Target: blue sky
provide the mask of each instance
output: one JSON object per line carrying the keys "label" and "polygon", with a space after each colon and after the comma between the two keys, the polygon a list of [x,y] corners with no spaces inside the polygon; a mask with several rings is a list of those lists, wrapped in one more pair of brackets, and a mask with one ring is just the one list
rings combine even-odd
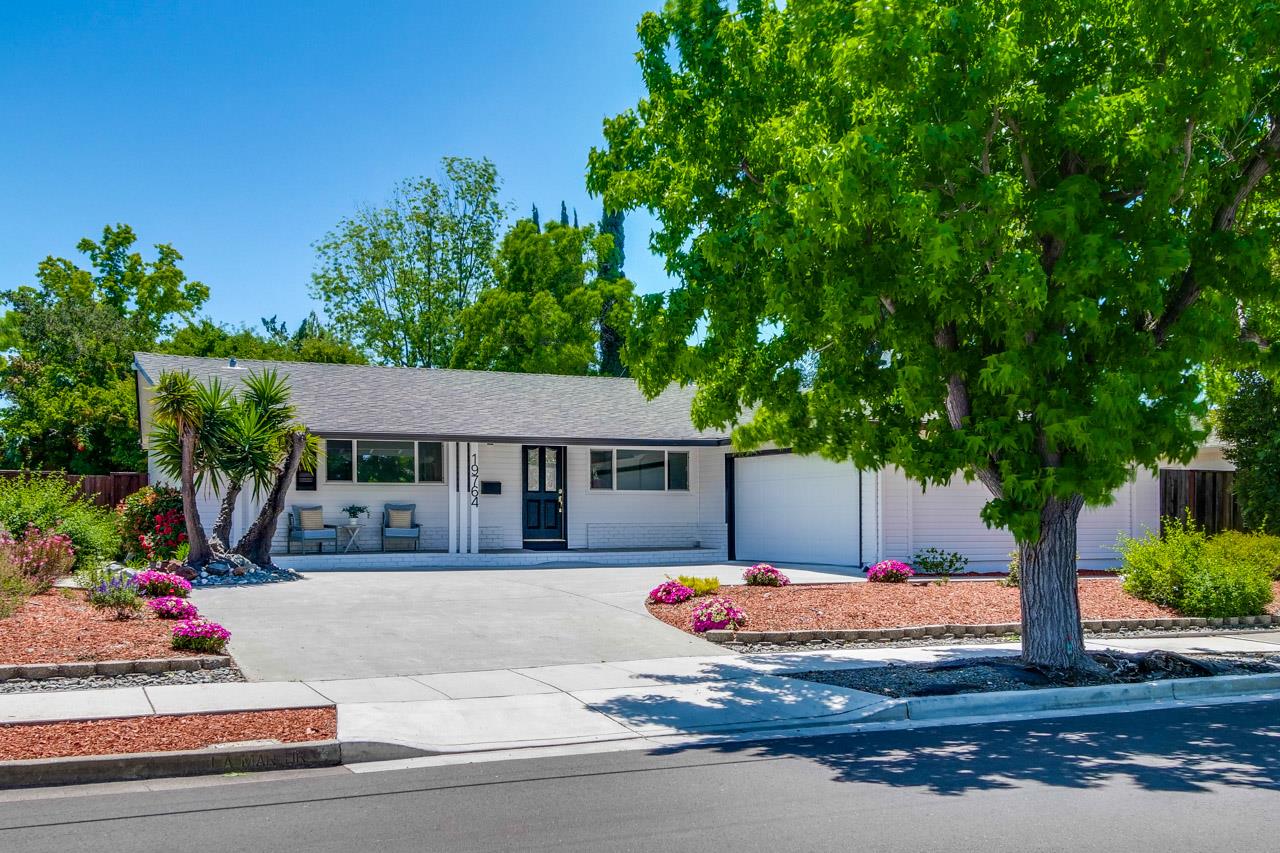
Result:
{"label": "blue sky", "polygon": [[[557,215],[562,197],[586,222],[598,219],[600,204],[585,193],[586,152],[601,141],[601,119],[632,106],[644,92],[634,57],[638,17],[661,0],[353,3],[41,3],[0,7],[0,290],[32,282],[37,263],[49,253],[72,258],[79,238],[99,235],[104,223],[129,222],[145,245],[168,241],[185,255],[184,269],[213,290],[206,311],[218,320],[253,324],[274,313],[292,325],[314,305],[307,293],[315,240],[360,204],[381,202],[402,177],[436,173],[444,154],[490,157],[504,180],[504,194],[522,216],[536,202],[545,218]],[[645,248],[651,220],[635,214],[627,221],[627,272],[643,292],[667,286],[661,265]]]}

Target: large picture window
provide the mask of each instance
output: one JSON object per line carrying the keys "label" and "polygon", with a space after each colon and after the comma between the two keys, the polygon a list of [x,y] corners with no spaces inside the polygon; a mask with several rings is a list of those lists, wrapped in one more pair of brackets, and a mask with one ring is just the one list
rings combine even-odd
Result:
{"label": "large picture window", "polygon": [[590,489],[600,491],[689,491],[689,452],[645,449],[620,448],[615,450],[590,450]]}
{"label": "large picture window", "polygon": [[352,439],[331,439],[326,441],[325,475],[328,482],[342,483],[387,484],[444,483],[444,465],[443,448],[441,442],[415,442],[410,440]]}

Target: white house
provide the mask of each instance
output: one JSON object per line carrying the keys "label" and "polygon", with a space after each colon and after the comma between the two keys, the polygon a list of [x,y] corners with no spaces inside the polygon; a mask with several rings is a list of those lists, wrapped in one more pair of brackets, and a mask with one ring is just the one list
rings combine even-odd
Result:
{"label": "white house", "polygon": [[[861,566],[885,558],[905,559],[930,546],[963,553],[976,566],[1003,565],[1014,545],[1006,532],[986,528],[978,514],[988,495],[976,482],[923,490],[897,470],[859,471],[851,465],[774,450],[735,454],[725,433],[695,431],[689,420],[692,389],[673,388],[648,401],[630,379],[302,363],[234,361],[140,353],[135,356],[140,422],[144,439],[151,427],[151,389],[163,372],[184,370],[202,381],[216,376],[233,386],[253,370],[275,369],[289,382],[301,421],[321,439],[322,458],[314,475],[300,474],[290,490],[274,545],[280,562],[292,566],[519,565],[550,562],[692,563],[734,559]],[[1161,511],[1158,477],[1140,471],[1108,507],[1084,511],[1079,547],[1084,565],[1111,566],[1117,536],[1157,528]],[[336,543],[290,542],[290,509],[318,505],[325,523],[339,527]],[[383,541],[383,507],[411,503],[419,529],[414,540]],[[255,518],[258,502],[245,492],[237,509],[233,539]],[[1191,468],[1230,470],[1218,447],[1207,446]],[[343,506],[366,505],[371,512],[352,533]],[[202,518],[208,526],[216,516],[217,496],[207,489],[201,496]],[[166,480],[151,462],[152,482]]]}

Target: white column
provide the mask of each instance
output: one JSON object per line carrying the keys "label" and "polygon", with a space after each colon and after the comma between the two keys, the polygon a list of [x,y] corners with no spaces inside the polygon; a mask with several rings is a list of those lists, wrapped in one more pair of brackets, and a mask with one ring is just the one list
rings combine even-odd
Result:
{"label": "white column", "polygon": [[448,501],[448,553],[452,554],[459,553],[458,518],[458,503],[457,494],[459,490],[459,466],[457,456],[457,442],[448,442],[443,445],[442,450],[444,461]]}
{"label": "white column", "polygon": [[469,553],[480,554],[479,534],[480,526],[479,503],[480,490],[479,443],[468,443],[468,491],[467,500],[469,511]]}

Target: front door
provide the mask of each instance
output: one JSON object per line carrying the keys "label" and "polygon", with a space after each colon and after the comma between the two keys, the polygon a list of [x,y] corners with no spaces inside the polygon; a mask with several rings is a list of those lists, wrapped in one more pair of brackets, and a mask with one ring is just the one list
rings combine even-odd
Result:
{"label": "front door", "polygon": [[565,480],[565,447],[524,446],[523,503],[523,536],[525,549],[566,549],[564,488]]}

